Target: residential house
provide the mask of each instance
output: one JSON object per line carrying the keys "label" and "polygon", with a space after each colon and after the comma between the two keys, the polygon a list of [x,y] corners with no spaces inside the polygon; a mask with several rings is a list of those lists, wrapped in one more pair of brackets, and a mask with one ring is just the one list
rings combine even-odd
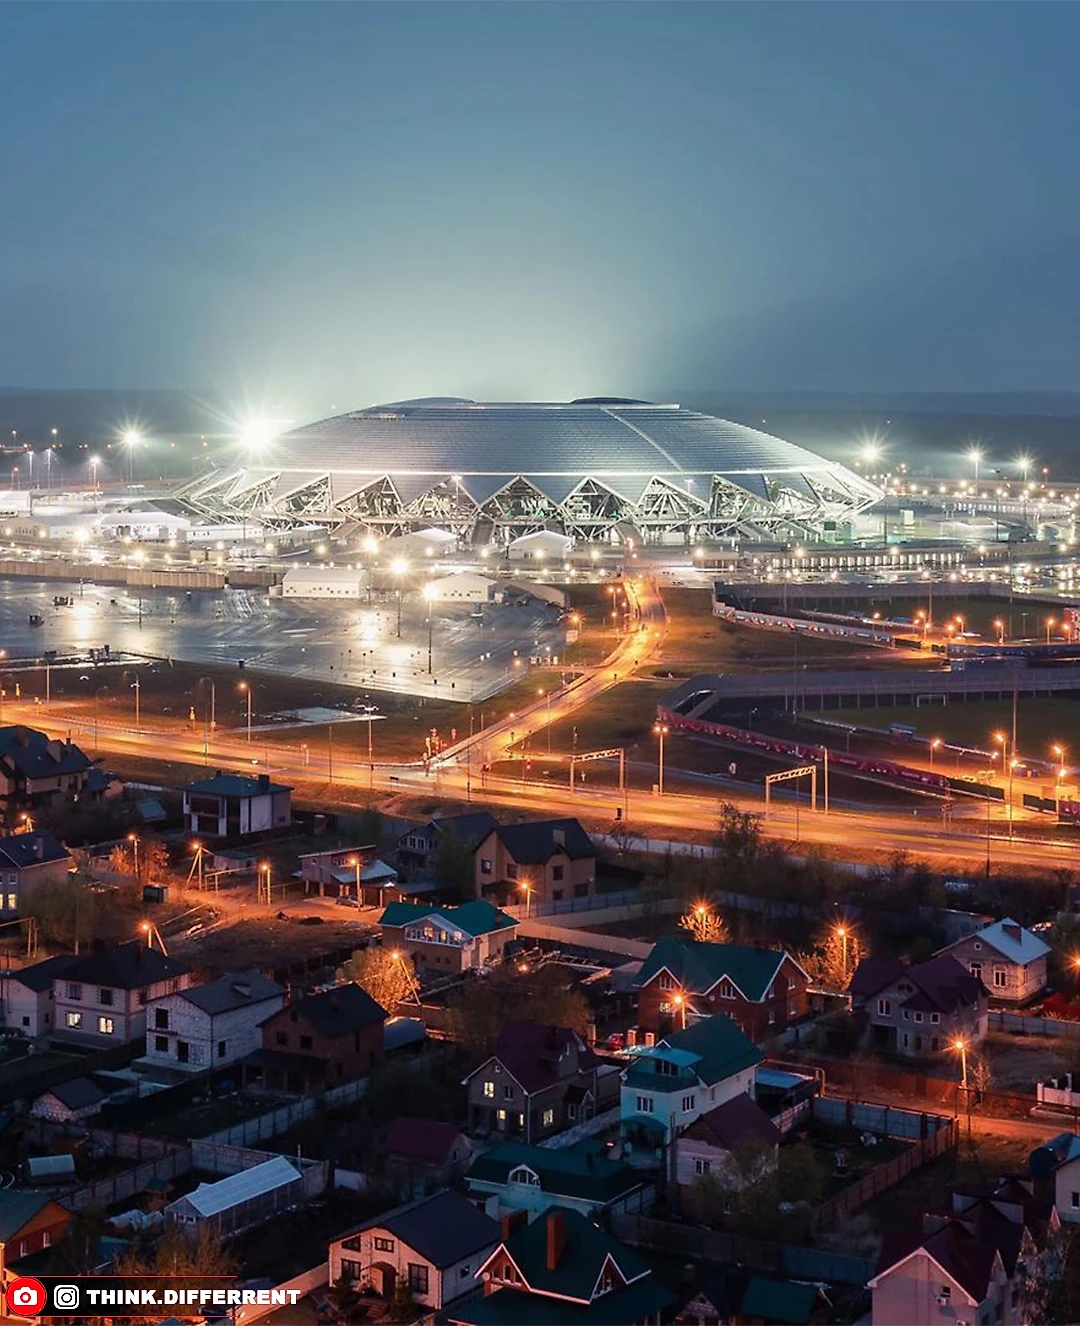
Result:
{"label": "residential house", "polygon": [[940,950],[938,954],[948,954],[985,985],[992,999],[1018,1005],[1034,1000],[1045,990],[1048,981],[1047,964],[1050,948],[1043,940],[1011,919],[1007,918],[986,926]]}
{"label": "residential house", "polygon": [[39,885],[63,882],[67,877],[72,865],[72,855],[49,830],[17,833],[0,838],[0,913],[13,914],[24,911],[30,902],[34,891]]}
{"label": "residential house", "polygon": [[84,1121],[99,1112],[103,1103],[108,1099],[109,1093],[90,1077],[84,1076],[56,1084],[34,1101],[30,1111],[32,1117],[65,1124]]}
{"label": "residential house", "polygon": [[725,1192],[733,1194],[741,1190],[748,1180],[755,1181],[776,1169],[782,1134],[776,1125],[749,1094],[742,1093],[701,1115],[679,1135],[675,1155],[675,1179],[683,1210],[690,1214],[699,1206],[702,1181],[712,1182]]}
{"label": "residential house", "polygon": [[618,1078],[617,1071],[605,1066],[574,1030],[547,1025],[511,1021],[503,1026],[493,1055],[462,1081],[467,1091],[468,1131],[474,1135],[493,1135],[533,1142],[590,1118],[614,1101]]}
{"label": "residential house", "polygon": [[329,1243],[329,1282],[333,1284],[343,1278],[390,1299],[399,1280],[407,1283],[417,1305],[435,1312],[478,1288],[477,1273],[499,1243],[499,1225],[460,1194],[447,1190],[402,1205],[360,1225]]}
{"label": "residential house", "polygon": [[191,982],[191,974],[186,965],[137,939],[111,947],[96,939],[90,949],[54,977],[54,1036],[103,1046],[143,1041],[146,1030],[146,1006],[155,999],[185,989]]}
{"label": "residential house", "polygon": [[195,781],[183,790],[183,811],[188,830],[196,836],[214,838],[234,838],[269,832],[291,824],[291,787],[272,782],[268,774],[248,776],[218,771],[214,776]]}
{"label": "residential house", "polygon": [[680,1326],[716,1326],[727,1323],[781,1323],[785,1326],[812,1326],[831,1322],[834,1317],[832,1306],[820,1285],[763,1276],[741,1267],[704,1265],[699,1272],[698,1291],[692,1300],[680,1309],[677,1320]]}
{"label": "residential house", "polygon": [[258,1049],[262,1043],[261,1024],[284,1004],[285,988],[254,970],[229,973],[212,982],[196,985],[153,1000],[147,1005],[146,1063],[187,1072],[199,1072],[236,1063]]}
{"label": "residential house", "polygon": [[397,862],[403,876],[411,879],[432,877],[436,869],[440,837],[445,834],[455,839],[470,853],[497,827],[497,819],[487,811],[476,811],[453,816],[436,817],[424,824],[411,826],[396,839]]}
{"label": "residential house", "polygon": [[891,959],[868,958],[859,963],[849,987],[853,1010],[864,1026],[869,1047],[908,1058],[955,1057],[955,1045],[961,1041],[969,1048],[979,1045],[986,1036],[988,1020],[988,994],[980,978],[964,968],[951,954],[942,954],[920,964],[907,964]]}
{"label": "residential house", "polygon": [[1038,1181],[1053,1179],[1054,1204],[1060,1220],[1070,1226],[1080,1224],[1080,1136],[1073,1132],[1062,1132],[1035,1150],[1030,1157],[1029,1166],[1032,1177]]}
{"label": "residential house", "polygon": [[755,1067],[765,1056],[726,1014],[714,1014],[637,1051],[622,1075],[621,1114],[623,1135],[634,1145],[663,1146],[691,1126],[698,1118],[742,1093],[753,1095],[755,1088]]}
{"label": "residential house", "polygon": [[348,898],[366,906],[384,906],[397,891],[398,872],[377,857],[375,845],[339,848],[300,855],[300,877],[303,882],[305,895],[316,894],[321,897]]}
{"label": "residential house", "polygon": [[46,733],[21,725],[0,727],[0,801],[9,824],[14,822],[16,811],[58,804],[65,801],[74,802],[87,795],[93,766],[91,758],[69,740],[52,739]]}
{"label": "residential house", "polygon": [[298,1094],[363,1078],[382,1056],[387,1012],[354,982],[292,1000],[261,1023],[262,1045],[244,1064],[246,1080],[258,1077],[263,1089]]}
{"label": "residential house", "polygon": [[379,921],[383,947],[408,953],[418,969],[445,974],[479,969],[500,958],[506,946],[516,935],[518,922],[488,901],[478,900],[459,906],[440,906],[421,903],[394,902],[387,906]]}
{"label": "residential house", "polygon": [[7,1188],[0,1190],[0,1244],[3,1248],[5,1262],[9,1263],[48,1249],[66,1234],[71,1217],[70,1212],[46,1193]]}
{"label": "residential house", "polygon": [[77,960],[75,955],[63,954],[20,968],[0,971],[0,1023],[5,1029],[18,1032],[31,1039],[53,1032],[54,1024],[54,981],[60,976]]}
{"label": "residential house", "polygon": [[985,1192],[954,1191],[950,1210],[942,1214],[924,1213],[921,1224],[887,1229],[875,1274],[870,1280],[873,1326],[956,1326],[963,1320],[974,1326],[1015,1326],[1032,1318],[1024,1299],[1026,1278],[1035,1274],[1047,1235],[1061,1226],[1052,1205],[1035,1199],[1031,1186],[1016,1179],[1005,1179]]}
{"label": "residential house", "polygon": [[809,976],[786,951],[727,944],[698,942],[692,939],[664,938],[653,947],[634,983],[638,991],[638,1027],[660,1036],[696,1018],[723,1011],[753,1040],[760,1041],[806,1016]]}
{"label": "residential house", "polygon": [[465,1326],[561,1326],[579,1322],[583,1326],[633,1326],[659,1322],[673,1307],[675,1295],[656,1280],[647,1261],[574,1209],[552,1207],[539,1219],[507,1231],[498,1246],[481,1268],[485,1294],[450,1310],[447,1321]]}
{"label": "residential house", "polygon": [[472,1148],[468,1138],[453,1124],[431,1119],[398,1116],[389,1125],[382,1149],[390,1176],[396,1180],[401,1188],[412,1196],[419,1196],[435,1188],[444,1186],[464,1172],[472,1155]]}
{"label": "residential house", "polygon": [[476,1156],[467,1176],[468,1194],[479,1199],[497,1198],[499,1217],[522,1210],[531,1221],[553,1206],[566,1208],[593,1218],[601,1213],[643,1212],[650,1209],[655,1199],[654,1183],[626,1162],[610,1159],[603,1148],[594,1142],[571,1148],[556,1148],[508,1141]]}
{"label": "residential house", "polygon": [[515,902],[529,908],[592,895],[595,891],[596,869],[596,849],[590,837],[577,819],[567,818],[524,822],[510,825],[496,825],[479,843],[474,852],[474,897],[494,896],[504,903]]}

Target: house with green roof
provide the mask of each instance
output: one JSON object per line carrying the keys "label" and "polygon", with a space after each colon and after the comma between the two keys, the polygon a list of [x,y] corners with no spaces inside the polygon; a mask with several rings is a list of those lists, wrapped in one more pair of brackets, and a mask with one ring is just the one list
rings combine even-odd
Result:
{"label": "house with green roof", "polygon": [[658,1322],[674,1307],[675,1295],[656,1280],[648,1261],[575,1210],[557,1206],[548,1210],[541,1219],[519,1226],[507,1235],[477,1272],[484,1285],[484,1295],[449,1307],[447,1321],[463,1326],[612,1326],[642,1326]]}
{"label": "house with green roof", "polygon": [[653,1182],[627,1163],[610,1159],[599,1144],[588,1142],[579,1147],[559,1149],[508,1141],[476,1157],[466,1178],[470,1195],[482,1199],[497,1197],[500,1217],[512,1211],[525,1211],[530,1221],[555,1205],[592,1217],[602,1212],[642,1212],[651,1208],[656,1196]]}
{"label": "house with green roof", "polygon": [[808,974],[787,951],[730,944],[717,944],[671,937],[658,940],[634,981],[638,994],[638,1027],[659,1036],[693,1020],[719,1012],[727,1014],[752,1040],[761,1041],[807,1015]]}
{"label": "house with green roof", "polygon": [[664,1147],[703,1115],[741,1094],[755,1095],[755,1066],[764,1059],[762,1051],[723,1013],[697,1021],[647,1047],[638,1048],[621,1078],[621,1120],[623,1137],[632,1145]]}
{"label": "house with green roof", "polygon": [[409,953],[418,968],[444,974],[475,970],[500,959],[506,946],[516,935],[518,921],[488,901],[478,900],[458,906],[443,906],[422,903],[394,902],[387,906],[380,919],[383,947]]}

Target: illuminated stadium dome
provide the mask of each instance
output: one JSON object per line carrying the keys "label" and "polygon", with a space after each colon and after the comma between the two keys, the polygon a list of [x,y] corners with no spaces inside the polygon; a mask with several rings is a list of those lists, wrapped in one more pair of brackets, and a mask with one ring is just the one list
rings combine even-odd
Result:
{"label": "illuminated stadium dome", "polygon": [[839,536],[848,520],[881,498],[880,491],[856,473],[765,432],[672,405],[600,397],[551,404],[490,403],[438,398],[386,404],[334,417],[287,432],[185,486],[178,495],[200,511],[217,518],[256,520],[269,527],[360,525],[381,536],[439,527],[468,542],[503,544],[538,529],[556,530],[581,540],[632,539],[646,543],[681,543],[734,535],[756,538]]}

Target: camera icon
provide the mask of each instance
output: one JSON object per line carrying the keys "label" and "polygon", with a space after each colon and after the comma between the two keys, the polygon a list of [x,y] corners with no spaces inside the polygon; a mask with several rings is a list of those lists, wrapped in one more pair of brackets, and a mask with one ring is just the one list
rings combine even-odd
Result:
{"label": "camera icon", "polygon": [[53,1306],[59,1310],[73,1310],[79,1308],[80,1294],[78,1286],[67,1284],[54,1286],[53,1293]]}
{"label": "camera icon", "polygon": [[29,1317],[38,1315],[47,1305],[48,1294],[43,1284],[34,1277],[18,1277],[8,1286],[6,1296],[8,1311],[16,1316]]}

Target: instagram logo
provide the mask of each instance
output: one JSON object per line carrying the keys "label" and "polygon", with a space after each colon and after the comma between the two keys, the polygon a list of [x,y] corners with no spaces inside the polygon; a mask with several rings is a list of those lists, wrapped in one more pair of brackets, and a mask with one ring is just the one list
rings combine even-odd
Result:
{"label": "instagram logo", "polygon": [[32,1277],[19,1277],[10,1284],[6,1292],[7,1309],[16,1316],[31,1317],[39,1314],[45,1308],[48,1298],[48,1293],[40,1281]]}
{"label": "instagram logo", "polygon": [[67,1311],[78,1309],[80,1300],[80,1294],[78,1286],[69,1284],[64,1284],[53,1287],[53,1305],[55,1309]]}

